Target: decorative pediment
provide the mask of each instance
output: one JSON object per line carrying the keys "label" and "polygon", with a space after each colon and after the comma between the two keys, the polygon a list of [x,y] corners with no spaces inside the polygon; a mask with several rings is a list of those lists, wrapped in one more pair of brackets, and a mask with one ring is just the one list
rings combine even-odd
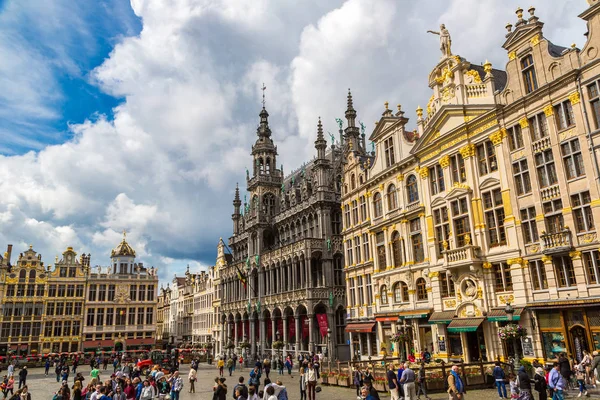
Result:
{"label": "decorative pediment", "polygon": [[522,45],[524,41],[529,41],[538,34],[539,36],[537,43],[542,39],[541,29],[544,23],[539,23],[521,25],[510,35],[502,46],[504,48],[509,51],[516,50],[515,47]]}
{"label": "decorative pediment", "polygon": [[369,138],[370,141],[376,142],[378,138],[388,133],[402,122],[404,123],[408,122],[408,119],[401,117],[402,118],[396,117],[382,117],[376,125],[376,126]]}
{"label": "decorative pediment", "polygon": [[453,187],[446,196],[445,199],[448,201],[450,201],[463,196],[470,194],[472,190],[468,185],[455,183]]}
{"label": "decorative pediment", "polygon": [[496,187],[500,185],[500,181],[498,179],[494,178],[488,178],[481,183],[479,187],[481,190],[485,190],[494,187]]}
{"label": "decorative pediment", "polygon": [[445,198],[441,197],[437,197],[431,204],[431,208],[435,208],[439,206],[442,206],[446,204],[446,202]]}

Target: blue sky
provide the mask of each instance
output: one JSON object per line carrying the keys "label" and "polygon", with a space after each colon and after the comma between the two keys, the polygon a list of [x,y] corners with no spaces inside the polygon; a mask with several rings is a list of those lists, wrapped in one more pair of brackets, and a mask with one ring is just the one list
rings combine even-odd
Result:
{"label": "blue sky", "polygon": [[[426,78],[439,59],[438,39],[425,32],[445,23],[452,36],[452,51],[479,65],[487,59],[502,70],[508,58],[502,47],[506,22],[515,20],[516,1],[472,0],[439,1],[349,0],[130,0],[0,0],[0,236],[0,247],[12,243],[18,253],[32,244],[48,265],[69,246],[92,255],[92,264],[107,265],[110,251],[121,240],[123,229],[144,264],[157,266],[163,282],[184,271],[187,264],[194,270],[214,264],[218,239],[230,237],[233,192],[238,181],[244,196],[245,170],[252,162],[250,153],[257,126],[263,82],[267,87],[267,108],[280,163],[289,172],[314,156],[317,119],[322,118],[325,132],[336,130],[335,118],[344,115],[347,89],[351,87],[359,119],[371,130],[381,114],[384,102],[402,104],[412,128],[417,105],[425,106],[431,94]],[[544,35],[558,45],[584,45],[585,24],[576,16],[588,6],[585,0],[535,0],[536,14],[545,24]]]}

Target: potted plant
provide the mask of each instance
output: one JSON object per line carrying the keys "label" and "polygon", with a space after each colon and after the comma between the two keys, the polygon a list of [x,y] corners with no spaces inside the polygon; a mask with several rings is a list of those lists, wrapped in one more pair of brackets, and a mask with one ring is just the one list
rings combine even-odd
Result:
{"label": "potted plant", "polygon": [[283,341],[274,341],[272,344],[272,348],[277,350],[281,350],[284,346],[284,345]]}
{"label": "potted plant", "polygon": [[396,332],[390,337],[390,341],[394,343],[403,343],[409,340],[408,334],[400,332]]}
{"label": "potted plant", "polygon": [[385,377],[377,376],[374,379],[373,386],[376,390],[381,392],[385,392],[387,391],[386,386],[386,379]]}
{"label": "potted plant", "polygon": [[328,379],[328,383],[331,385],[337,385],[338,381],[337,380],[337,375],[335,371],[333,371],[329,374]]}
{"label": "potted plant", "polygon": [[250,343],[246,341],[242,341],[244,342],[240,342],[238,346],[242,349],[247,349],[251,347]]}
{"label": "potted plant", "polygon": [[327,372],[321,372],[320,375],[322,380],[322,384],[329,384],[329,373]]}
{"label": "potted plant", "polygon": [[346,387],[350,386],[349,381],[349,377],[347,374],[343,373],[339,373],[337,377],[337,382],[338,386],[341,386]]}
{"label": "potted plant", "polygon": [[441,370],[436,370],[438,371],[434,371],[426,373],[426,382],[428,390],[443,390],[445,387],[445,381],[446,377],[444,377]]}

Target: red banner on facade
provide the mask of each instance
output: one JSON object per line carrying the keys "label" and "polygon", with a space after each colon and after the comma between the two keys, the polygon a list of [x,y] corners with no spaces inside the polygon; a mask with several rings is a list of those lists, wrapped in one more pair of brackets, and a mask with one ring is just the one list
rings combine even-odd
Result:
{"label": "red banner on facade", "polygon": [[322,337],[324,337],[327,335],[328,325],[327,314],[325,313],[318,313],[317,315],[316,313],[317,320],[319,327],[320,332]]}
{"label": "red banner on facade", "polygon": [[271,319],[267,319],[265,323],[266,323],[267,327],[267,338],[272,341],[273,336],[272,333],[272,323]]}
{"label": "red banner on facade", "polygon": [[244,328],[246,336],[246,338],[249,338],[250,336],[249,331],[250,323],[247,319],[244,323]]}
{"label": "red banner on facade", "polygon": [[302,334],[302,339],[306,339],[309,338],[309,322],[306,315],[303,315],[302,317],[301,315]]}
{"label": "red banner on facade", "polygon": [[283,340],[283,319],[281,318],[279,318],[276,323],[277,325],[277,331],[279,334],[279,340]]}
{"label": "red banner on facade", "polygon": [[240,321],[236,323],[237,328],[237,332],[238,340],[242,341],[241,340],[243,336],[243,323],[244,322]]}
{"label": "red banner on facade", "polygon": [[288,328],[289,336],[288,341],[291,342],[293,338],[295,342],[296,337],[295,339],[296,334],[295,319],[294,317],[289,317],[288,320]]}

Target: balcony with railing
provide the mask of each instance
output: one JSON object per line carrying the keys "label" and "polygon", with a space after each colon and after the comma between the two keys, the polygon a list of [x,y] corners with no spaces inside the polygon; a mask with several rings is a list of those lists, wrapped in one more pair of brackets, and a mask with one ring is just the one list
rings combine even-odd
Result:
{"label": "balcony with railing", "polygon": [[544,188],[543,187],[540,191],[542,200],[544,201],[552,199],[560,196],[560,189],[558,184],[556,185],[551,186]]}
{"label": "balcony with railing", "polygon": [[543,151],[551,147],[550,137],[546,135],[546,137],[540,139],[533,142],[532,145],[533,151],[534,153],[538,153]]}
{"label": "balcony with railing", "polygon": [[480,247],[469,244],[455,249],[448,249],[443,252],[445,262],[448,267],[459,267],[465,265],[471,264],[474,262],[480,261]]}
{"label": "balcony with railing", "polygon": [[541,249],[543,254],[553,254],[565,252],[570,251],[573,247],[570,229],[566,228],[556,233],[550,233],[542,232],[541,237]]}

